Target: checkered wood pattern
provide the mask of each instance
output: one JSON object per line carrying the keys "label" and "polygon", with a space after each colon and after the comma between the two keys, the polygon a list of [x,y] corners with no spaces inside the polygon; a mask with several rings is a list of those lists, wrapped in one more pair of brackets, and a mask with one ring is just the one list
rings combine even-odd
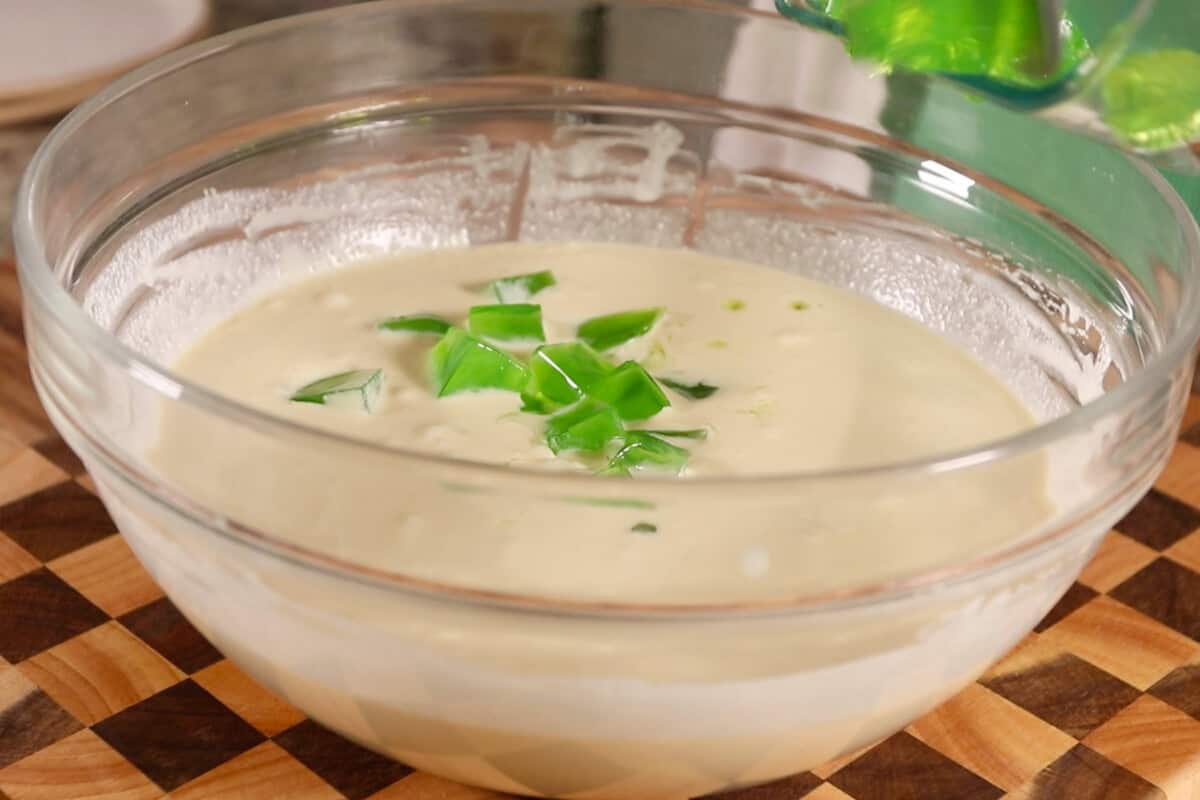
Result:
{"label": "checkered wood pattern", "polygon": [[[12,262],[0,262],[0,800],[302,798],[420,800],[499,797],[450,783],[361,749],[317,725],[246,676],[197,633],[141,568],[109,519],[79,461],[52,431],[28,381]],[[1200,799],[1200,390],[1193,397],[1181,442],[1157,487],[1108,537],[1096,559],[1032,635],[983,678],[933,713],[870,749],[780,782],[727,795],[738,800],[1093,800]]]}

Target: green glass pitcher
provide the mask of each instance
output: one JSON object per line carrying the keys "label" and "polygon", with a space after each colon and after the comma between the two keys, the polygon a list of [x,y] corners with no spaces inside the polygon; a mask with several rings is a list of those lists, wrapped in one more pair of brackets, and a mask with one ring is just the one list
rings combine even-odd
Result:
{"label": "green glass pitcher", "polygon": [[795,20],[842,36],[851,55],[874,62],[889,71],[937,74],[980,96],[1109,141],[1176,172],[1200,174],[1200,2],[1196,0],[778,0],[780,11]]}

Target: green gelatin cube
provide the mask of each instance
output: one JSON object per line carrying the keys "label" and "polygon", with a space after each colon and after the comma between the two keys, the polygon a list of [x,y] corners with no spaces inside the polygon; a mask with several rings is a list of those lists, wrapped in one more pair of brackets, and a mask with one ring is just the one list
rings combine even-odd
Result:
{"label": "green gelatin cube", "polygon": [[588,391],[589,395],[612,406],[624,421],[636,421],[650,418],[669,405],[669,401],[659,385],[640,364],[630,361],[624,363]]}
{"label": "green gelatin cube", "polygon": [[701,381],[692,384],[688,384],[670,379],[661,377],[657,379],[661,384],[691,399],[698,400],[707,398],[718,391],[719,387],[709,385]]}
{"label": "green gelatin cube", "polygon": [[569,497],[563,500],[568,503],[603,508],[655,510],[656,506],[653,502],[629,498],[603,498]]}
{"label": "green gelatin cube", "polygon": [[325,377],[308,384],[296,391],[289,399],[294,402],[330,405],[344,401],[353,403],[368,413],[373,412],[381,392],[383,380],[382,369],[367,369],[349,371]]}
{"label": "green gelatin cube", "polygon": [[687,450],[676,446],[645,432],[634,431],[626,434],[623,445],[610,461],[604,471],[605,474],[616,475],[627,474],[634,471],[647,469],[669,471],[678,474],[686,465],[689,454]]}
{"label": "green gelatin cube", "polygon": [[430,368],[434,389],[437,396],[442,397],[461,392],[495,389],[520,392],[529,381],[529,369],[508,354],[476,338],[460,328],[452,327],[430,352]]}
{"label": "green gelatin cube", "polygon": [[550,271],[541,271],[533,273],[511,276],[499,279],[488,284],[485,290],[490,293],[502,304],[516,304],[527,303],[529,299],[545,289],[555,286],[558,282]]}
{"label": "green gelatin cube", "polygon": [[848,51],[855,57],[871,60],[883,66],[969,77],[981,77],[1020,89],[1037,89],[1055,85],[1076,70],[1090,54],[1090,45],[1068,17],[1060,23],[1061,56],[1058,65],[1047,65],[1039,6],[1034,0],[826,0],[824,12],[843,25]]}
{"label": "green gelatin cube", "polygon": [[1130,144],[1145,150],[1153,150],[1174,147],[1200,137],[1200,53],[1187,50],[1164,50],[1131,54],[1121,61],[1105,78],[1103,84],[1104,119],[1113,132]]}
{"label": "green gelatin cube", "polygon": [[609,442],[622,435],[624,431],[620,418],[614,409],[602,403],[587,398],[574,406],[549,418],[546,424],[546,443],[555,454],[567,450],[575,450],[587,452],[597,452],[603,450]]}
{"label": "green gelatin cube", "polygon": [[549,400],[545,397],[529,391],[528,387],[521,392],[522,405],[520,410],[523,412],[541,415],[549,415],[563,405]]}
{"label": "green gelatin cube", "polygon": [[377,324],[377,329],[383,331],[440,334],[445,334],[452,326],[448,321],[434,315],[415,314],[391,317]]}
{"label": "green gelatin cube", "polygon": [[545,345],[534,351],[530,361],[531,379],[523,394],[527,410],[534,410],[538,413],[546,413],[562,406],[574,403],[580,399],[597,383],[613,371],[613,365],[585,344],[574,342]]}
{"label": "green gelatin cube", "polygon": [[499,341],[530,341],[541,342],[545,340],[541,309],[538,304],[508,304],[482,305],[472,307],[468,314],[468,326],[471,333],[477,336]]}
{"label": "green gelatin cube", "polygon": [[622,312],[589,319],[580,325],[577,332],[577,337],[598,351],[604,351],[618,346],[630,340],[646,334],[663,315],[663,308],[651,308],[639,310]]}
{"label": "green gelatin cube", "polygon": [[696,440],[706,440],[708,437],[708,430],[703,428],[698,429],[673,429],[645,430],[643,432],[661,437],[670,438],[680,438]]}

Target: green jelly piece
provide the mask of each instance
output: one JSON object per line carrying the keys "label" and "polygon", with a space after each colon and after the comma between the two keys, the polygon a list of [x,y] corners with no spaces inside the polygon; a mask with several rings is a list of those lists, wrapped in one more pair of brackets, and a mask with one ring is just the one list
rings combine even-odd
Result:
{"label": "green jelly piece", "polygon": [[623,445],[610,461],[604,472],[608,474],[627,474],[632,471],[650,469],[669,471],[679,473],[687,463],[689,454],[687,450],[676,446],[645,432],[634,431],[626,434]]}
{"label": "green jelly piece", "polygon": [[659,430],[646,430],[642,432],[662,437],[671,438],[682,438],[696,440],[705,440],[709,437],[707,429],[700,429],[681,429]]}
{"label": "green jelly piece", "polygon": [[322,378],[306,385],[295,392],[289,400],[296,402],[329,405],[345,401],[354,403],[369,413],[373,412],[382,389],[383,374],[381,369],[369,369],[348,371]]}
{"label": "green jelly piece", "polygon": [[1073,73],[1092,52],[1084,36],[1068,17],[1060,25],[1061,55],[1059,63],[1048,70],[1038,4],[1032,0],[826,0],[824,12],[842,24],[849,54],[889,67],[967,77],[985,78],[996,83],[1020,89],[1038,89],[1052,87]]}
{"label": "green jelly piece", "polygon": [[473,306],[468,312],[468,325],[470,332],[475,335],[499,341],[532,341],[541,342],[545,340],[540,306],[532,304],[497,304]]}
{"label": "green jelly piece", "polygon": [[431,351],[430,362],[432,379],[437,396],[442,397],[461,392],[494,389],[520,392],[529,381],[529,369],[508,354],[474,337],[460,328],[452,327]]}
{"label": "green jelly piece", "polygon": [[611,407],[591,399],[585,399],[572,407],[549,418],[546,423],[546,441],[551,450],[556,453],[566,450],[576,450],[588,452],[597,452],[603,450],[607,444],[625,432],[617,412]]}
{"label": "green jelly piece", "polygon": [[643,500],[627,498],[599,498],[569,497],[564,498],[564,502],[574,504],[603,508],[656,510],[656,505],[652,502]]}
{"label": "green jelly piece", "polygon": [[589,395],[614,407],[622,419],[629,421],[649,419],[671,403],[657,383],[641,365],[631,360],[623,364],[588,390]]}
{"label": "green jelly piece", "polygon": [[647,534],[652,534],[657,532],[657,527],[655,524],[647,522],[638,522],[632,526],[631,531],[636,533]]}
{"label": "green jelly piece", "polygon": [[494,295],[500,304],[526,303],[532,297],[545,289],[555,286],[558,282],[549,270],[501,278],[486,285],[486,291]]}
{"label": "green jelly piece", "polygon": [[444,319],[433,315],[416,314],[391,317],[377,324],[377,329],[384,331],[421,333],[444,334],[452,327],[450,323]]}
{"label": "green jelly piece", "polygon": [[661,384],[683,395],[695,400],[704,399],[719,391],[717,387],[706,384],[702,381],[692,384],[687,384],[677,381],[661,377],[657,379]]}
{"label": "green jelly piece", "polygon": [[520,410],[527,413],[542,415],[547,415],[562,407],[562,405],[549,400],[545,397],[529,391],[528,387],[521,392],[522,405]]}
{"label": "green jelly piece", "polygon": [[578,338],[597,350],[602,351],[610,349],[647,333],[664,313],[661,307],[639,310],[622,312],[589,319],[580,325],[577,332]]}
{"label": "green jelly piece", "polygon": [[613,365],[585,344],[573,342],[544,345],[534,351],[530,363],[532,377],[522,396],[525,402],[525,409],[541,413],[547,413],[559,407],[575,403],[597,383],[613,371]]}
{"label": "green jelly piece", "polygon": [[1134,53],[1122,60],[1104,79],[1102,91],[1105,121],[1118,136],[1134,146],[1147,150],[1153,150],[1174,147],[1200,137],[1200,53],[1187,50],[1165,50],[1154,52]]}

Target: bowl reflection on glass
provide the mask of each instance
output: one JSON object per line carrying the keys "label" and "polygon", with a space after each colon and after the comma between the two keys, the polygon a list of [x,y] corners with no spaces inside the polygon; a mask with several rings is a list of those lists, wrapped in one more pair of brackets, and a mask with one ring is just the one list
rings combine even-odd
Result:
{"label": "bowl reflection on glass", "polygon": [[[516,793],[584,797],[676,797],[760,782],[811,767],[891,733],[960,689],[1018,641],[1066,590],[1106,531],[1148,488],[1167,456],[1182,414],[1200,322],[1200,242],[1185,209],[1152,173],[1085,140],[1060,197],[1025,196],[1019,175],[1000,182],[905,142],[890,82],[848,62],[835,40],[756,13],[691,2],[452,2],[363,5],[266,24],[187,49],[136,72],[79,109],[49,139],[27,174],[16,229],[33,376],[53,421],[84,461],[128,542],[190,621],[248,672],[324,724],[372,749],[451,778]],[[1039,427],[1008,440],[929,460],[850,471],[633,484],[478,465],[357,442],[269,418],[183,381],[164,367],[202,329],[267,287],[372,255],[516,239],[616,241],[731,255],[847,287],[920,320],[974,352],[1037,414]],[[629,504],[688,505],[726,536],[699,536],[688,557],[720,563],[761,524],[790,520],[800,546],[771,561],[778,592],[692,593],[679,602],[651,602],[567,586],[513,586],[502,569],[455,583],[453,563],[372,560],[366,532],[342,530],[339,511],[367,497],[383,521],[416,496],[437,498],[473,525],[446,525],[445,535],[504,550],[490,522],[508,510],[568,509],[580,522],[628,512]],[[920,528],[946,544],[935,556],[889,557],[856,568],[854,582],[831,580],[839,551],[886,541],[890,529]],[[154,453],[164,414],[243,448],[198,448],[191,473],[165,471]],[[763,57],[804,51],[821,76],[759,82]],[[1012,532],[983,553],[955,547],[956,533],[986,518],[1007,519]],[[265,452],[287,462],[249,501],[229,486]],[[286,525],[267,513],[300,473],[329,489],[296,505]],[[1081,201],[1121,185],[1129,214],[1097,222]],[[1004,474],[1045,468],[1047,497],[1009,496]],[[683,569],[663,571],[664,596],[689,583]],[[566,530],[553,558],[573,558]],[[1027,119],[1029,142],[1051,133]],[[615,574],[620,565],[595,563],[595,575]]]}

